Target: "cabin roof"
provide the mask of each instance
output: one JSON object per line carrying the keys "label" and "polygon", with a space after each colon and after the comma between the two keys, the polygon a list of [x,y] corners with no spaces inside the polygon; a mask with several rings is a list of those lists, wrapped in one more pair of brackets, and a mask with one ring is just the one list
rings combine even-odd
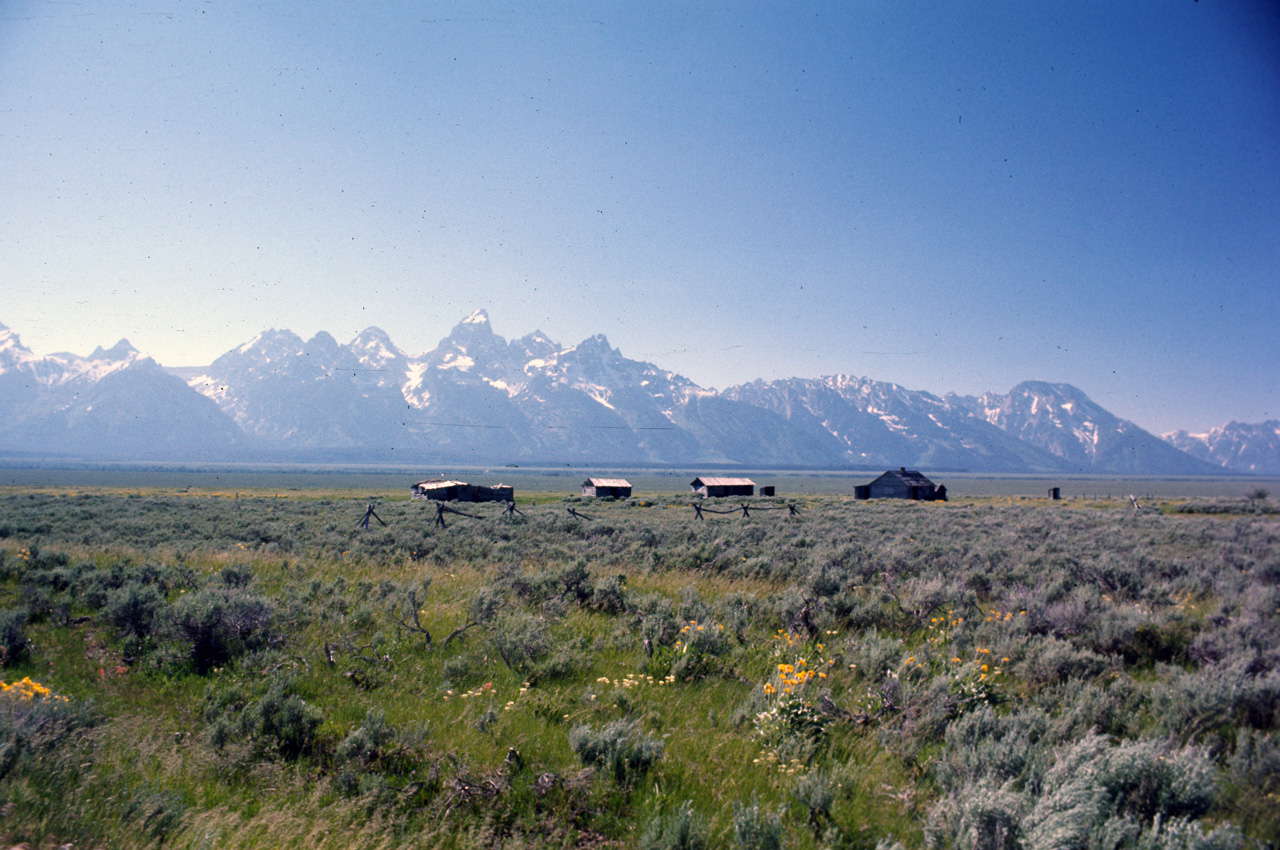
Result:
{"label": "cabin roof", "polygon": [[877,479],[888,477],[897,478],[905,483],[918,486],[920,485],[935,486],[931,480],[918,471],[904,469],[903,467],[898,470],[891,470],[886,472]]}
{"label": "cabin roof", "polygon": [[627,480],[619,478],[588,478],[584,483],[585,485],[599,487],[631,487],[632,485]]}
{"label": "cabin roof", "polygon": [[726,477],[701,477],[694,480],[690,485],[696,487],[700,485],[711,486],[755,486],[755,482],[748,478]]}

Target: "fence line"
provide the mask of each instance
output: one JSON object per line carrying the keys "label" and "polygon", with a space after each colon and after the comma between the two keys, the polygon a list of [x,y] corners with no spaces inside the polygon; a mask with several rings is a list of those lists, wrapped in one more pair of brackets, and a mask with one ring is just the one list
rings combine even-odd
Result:
{"label": "fence line", "polygon": [[[740,514],[742,518],[749,519],[752,511],[788,511],[788,517],[801,515],[799,509],[793,502],[783,505],[752,505],[743,502],[736,508],[718,509],[707,507],[698,502],[693,502],[688,505],[693,508],[697,520],[704,520],[704,514],[723,515]],[[498,514],[491,516],[466,513],[439,501],[436,505],[435,525],[441,528],[448,528],[444,516],[448,514],[479,520],[499,519],[516,515],[529,516],[511,502]],[[374,511],[374,504],[370,503],[357,527],[368,529],[371,516],[384,526],[388,525]],[[573,519],[581,521],[594,521],[596,518],[583,513],[570,505],[566,510]],[[678,504],[662,504],[663,508],[678,508],[683,506]]]}

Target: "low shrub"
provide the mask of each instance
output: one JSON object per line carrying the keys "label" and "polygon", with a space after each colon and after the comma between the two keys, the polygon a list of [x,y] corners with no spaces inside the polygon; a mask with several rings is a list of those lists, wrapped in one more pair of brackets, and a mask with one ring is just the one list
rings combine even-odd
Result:
{"label": "low shrub", "polygon": [[378,760],[386,747],[395,739],[395,732],[386,720],[384,711],[372,709],[367,712],[363,723],[346,736],[334,751],[336,765],[343,766],[352,763],[362,766],[366,766]]}
{"label": "low shrub", "polygon": [[102,608],[102,617],[114,627],[121,636],[129,636],[143,638],[151,634],[162,607],[165,603],[163,596],[153,585],[131,581],[107,593]]}
{"label": "low shrub", "polygon": [[29,618],[29,612],[25,607],[0,610],[0,666],[13,666],[22,663],[28,659],[30,643],[25,631]]}
{"label": "low shrub", "polygon": [[763,807],[758,798],[753,794],[750,804],[734,803],[732,820],[733,834],[736,845],[743,850],[782,850],[784,837],[782,819],[784,809],[780,808],[770,811]]}
{"label": "low shrub", "polygon": [[0,781],[11,775],[38,769],[37,761],[43,756],[73,742],[81,731],[99,724],[103,717],[91,703],[71,700],[53,693],[45,686],[28,678],[12,684],[0,682]]}
{"label": "low shrub", "polygon": [[[997,783],[984,779],[951,793],[930,810],[924,833],[930,848],[964,847],[973,850],[1019,850],[1023,848],[1021,823],[1027,803],[1023,795],[1015,791],[1011,782]],[[1057,847],[1079,846],[1083,845],[1062,844]]]}
{"label": "low shrub", "polygon": [[636,722],[614,721],[603,726],[597,730],[588,725],[575,726],[570,732],[569,741],[571,748],[585,765],[604,769],[619,785],[629,785],[642,776],[662,757],[664,746],[662,740],[642,734]]}
{"label": "low shrub", "polygon": [[252,701],[243,687],[235,686],[206,690],[204,715],[208,726],[209,741],[216,751],[233,743],[247,743],[256,751],[277,753],[291,759],[310,752],[316,742],[316,733],[324,718],[323,713],[296,694],[290,680],[278,680],[272,684],[260,698]]}
{"label": "low shrub", "polygon": [[519,676],[526,677],[533,672],[537,665],[552,653],[553,643],[546,622],[542,618],[522,612],[504,617],[489,634],[489,642],[497,654],[510,669]]}
{"label": "low shrub", "polygon": [[201,675],[216,667],[224,665],[245,652],[265,646],[271,640],[272,606],[266,599],[238,591],[221,588],[209,588],[181,596],[169,609],[167,628],[170,636],[184,645],[196,672]]}
{"label": "low shrub", "polygon": [[686,800],[677,808],[667,813],[658,813],[650,821],[640,839],[640,850],[704,850],[708,846],[707,831],[705,823],[694,810],[692,801]]}

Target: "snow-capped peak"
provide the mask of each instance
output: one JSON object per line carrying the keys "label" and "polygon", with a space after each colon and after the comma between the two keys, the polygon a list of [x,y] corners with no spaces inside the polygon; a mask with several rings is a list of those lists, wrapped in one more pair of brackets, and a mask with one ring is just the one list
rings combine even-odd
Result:
{"label": "snow-capped peak", "polygon": [[288,329],[278,329],[272,328],[256,334],[252,339],[232,351],[235,353],[244,355],[259,351],[268,356],[281,356],[287,353],[302,352],[304,344],[303,339]]}
{"label": "snow-capped peak", "polygon": [[463,319],[461,324],[489,324],[489,319],[487,312],[483,309],[477,309]]}
{"label": "snow-capped peak", "polygon": [[390,363],[399,363],[405,359],[403,352],[393,344],[388,334],[375,326],[365,329],[352,340],[348,347],[361,362],[380,369]]}
{"label": "snow-capped peak", "polygon": [[20,368],[31,364],[38,360],[34,353],[22,345],[18,334],[0,324],[0,374],[8,368]]}
{"label": "snow-capped peak", "polygon": [[88,360],[107,360],[114,361],[125,360],[139,353],[127,339],[122,339],[109,349],[104,349],[99,345],[89,356]]}

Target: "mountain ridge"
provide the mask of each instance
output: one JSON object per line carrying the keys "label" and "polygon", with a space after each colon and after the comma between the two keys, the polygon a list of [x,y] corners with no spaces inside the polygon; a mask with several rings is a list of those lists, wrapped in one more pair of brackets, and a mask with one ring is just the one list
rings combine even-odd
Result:
{"label": "mountain ridge", "polygon": [[408,355],[378,326],[367,327],[345,345],[323,330],[306,340],[289,330],[268,328],[203,367],[164,368],[123,340],[84,359],[68,353],[38,357],[7,326],[0,327],[0,438],[14,451],[58,451],[97,457],[191,455],[203,457],[493,462],[555,462],[820,468],[916,468],[1030,473],[1221,474],[1231,466],[1191,454],[1104,409],[1073,385],[1025,380],[1007,393],[939,396],[864,377],[843,374],[749,382],[717,392],[651,363],[629,359],[601,333],[565,347],[538,330],[510,341],[495,333],[485,309],[467,314],[431,351]]}
{"label": "mountain ridge", "polygon": [[1253,474],[1280,475],[1280,420],[1273,419],[1258,423],[1241,423],[1233,421],[1214,427],[1207,432],[1194,434],[1179,429],[1160,436],[1171,445],[1192,456],[1225,469]]}

